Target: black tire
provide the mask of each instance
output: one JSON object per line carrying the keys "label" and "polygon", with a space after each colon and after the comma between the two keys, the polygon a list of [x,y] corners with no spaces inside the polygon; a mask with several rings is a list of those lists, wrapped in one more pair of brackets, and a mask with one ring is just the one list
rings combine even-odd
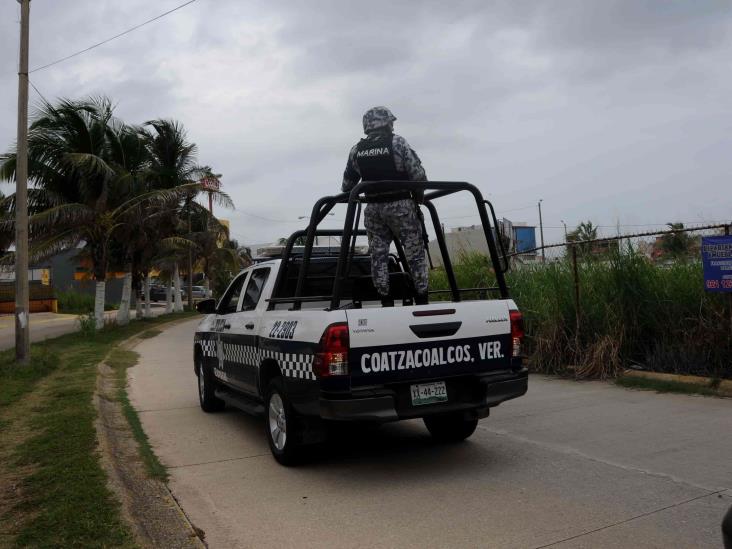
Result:
{"label": "black tire", "polygon": [[431,416],[423,418],[426,427],[435,441],[443,443],[455,443],[463,441],[473,434],[478,424],[478,419],[465,419],[462,413],[450,414]]}
{"label": "black tire", "polygon": [[210,367],[205,366],[199,358],[198,377],[197,382],[200,407],[203,411],[209,413],[221,411],[225,408],[225,402],[214,395],[217,384],[215,377]]}
{"label": "black tire", "polygon": [[303,456],[302,439],[302,422],[292,407],[284,390],[284,384],[281,376],[270,381],[265,401],[265,431],[272,455],[279,464],[286,466],[292,466],[301,462]]}

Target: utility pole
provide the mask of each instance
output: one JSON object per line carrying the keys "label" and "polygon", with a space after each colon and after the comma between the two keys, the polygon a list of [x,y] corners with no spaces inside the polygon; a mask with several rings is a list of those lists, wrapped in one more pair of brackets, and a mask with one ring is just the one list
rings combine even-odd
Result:
{"label": "utility pole", "polygon": [[541,208],[541,204],[544,199],[539,199],[538,204],[539,217],[540,229],[540,238],[542,250],[542,263],[545,263],[545,255],[544,242],[543,225]]}
{"label": "utility pole", "polygon": [[17,146],[16,163],[16,188],[15,201],[16,219],[15,242],[15,349],[16,363],[25,364],[29,361],[30,352],[28,264],[28,213],[27,190],[28,168],[28,75],[30,0],[17,0],[21,5],[21,23],[19,65]]}
{"label": "utility pole", "polygon": [[[193,259],[192,250],[189,246],[188,255],[188,284],[187,293],[188,307],[190,311],[194,311],[193,302]],[[189,238],[192,237],[191,205],[192,197],[188,196],[188,224]]]}

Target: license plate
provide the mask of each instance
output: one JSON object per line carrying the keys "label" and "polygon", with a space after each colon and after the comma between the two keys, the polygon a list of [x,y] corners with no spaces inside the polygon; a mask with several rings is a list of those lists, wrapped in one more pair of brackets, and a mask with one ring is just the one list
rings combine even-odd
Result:
{"label": "license plate", "polygon": [[448,400],[447,395],[446,386],[444,381],[430,383],[411,385],[411,396],[413,405],[422,405],[440,402],[444,402]]}

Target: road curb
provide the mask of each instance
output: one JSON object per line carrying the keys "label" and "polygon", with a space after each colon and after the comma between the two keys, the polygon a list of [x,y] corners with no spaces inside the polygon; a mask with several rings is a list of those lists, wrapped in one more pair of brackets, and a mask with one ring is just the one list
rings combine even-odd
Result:
{"label": "road curb", "polygon": [[[206,547],[204,533],[193,524],[174,496],[165,482],[149,477],[141,462],[138,444],[133,435],[130,425],[122,411],[122,406],[116,395],[118,386],[114,374],[106,362],[114,349],[132,350],[146,338],[140,336],[148,330],[143,330],[113,346],[97,366],[97,377],[94,401],[97,412],[96,428],[102,466],[107,474],[107,482],[121,504],[122,517],[130,526],[138,543],[144,547],[170,546],[200,549]],[[196,317],[178,318],[148,328],[164,330],[183,322],[189,321]]]}
{"label": "road curb", "polygon": [[706,387],[717,391],[720,396],[732,397],[732,380],[720,380],[717,386],[717,380],[708,377],[685,375],[672,374],[637,370],[625,370],[621,376],[624,377],[638,378],[662,381],[668,381]]}

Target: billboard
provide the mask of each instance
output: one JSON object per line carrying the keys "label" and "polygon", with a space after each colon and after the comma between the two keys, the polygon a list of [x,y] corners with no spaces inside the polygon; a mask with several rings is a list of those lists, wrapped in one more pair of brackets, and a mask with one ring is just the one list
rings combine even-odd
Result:
{"label": "billboard", "polygon": [[732,292],[732,236],[714,236],[712,237],[703,237],[701,248],[705,290],[711,292]]}

